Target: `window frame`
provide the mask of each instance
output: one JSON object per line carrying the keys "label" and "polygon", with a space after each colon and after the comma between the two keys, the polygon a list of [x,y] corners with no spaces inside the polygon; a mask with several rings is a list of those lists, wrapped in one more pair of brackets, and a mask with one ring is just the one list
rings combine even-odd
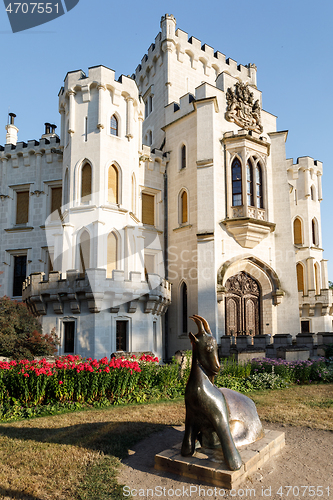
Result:
{"label": "window frame", "polygon": [[[119,119],[116,113],[113,113],[110,118],[110,129],[109,131],[111,136],[115,137],[119,137]],[[112,120],[115,120],[116,124],[116,127],[113,127],[112,124]],[[117,133],[113,133],[114,130]]]}

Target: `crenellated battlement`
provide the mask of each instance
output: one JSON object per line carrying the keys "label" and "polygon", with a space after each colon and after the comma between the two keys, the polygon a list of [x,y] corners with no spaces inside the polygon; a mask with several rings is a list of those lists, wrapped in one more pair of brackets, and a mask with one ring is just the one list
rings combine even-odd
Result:
{"label": "crenellated battlement", "polygon": [[188,33],[180,29],[175,30],[176,20],[173,15],[166,14],[161,20],[161,26],[162,30],[157,36],[154,43],[148,48],[148,53],[144,54],[140,64],[136,67],[135,78],[137,82],[143,81],[147,73],[149,73],[156,63],[157,59],[161,57],[163,52],[172,53],[176,54],[178,62],[182,63],[185,55],[191,58],[192,70],[196,70],[198,61],[205,65],[205,73],[208,77],[215,78],[224,71],[228,71],[233,76],[256,87],[256,66],[252,64],[245,65],[239,64],[231,58],[226,58],[226,56],[209,45],[192,36],[189,37]]}
{"label": "crenellated battlement", "polygon": [[27,154],[31,155],[40,153],[41,154],[52,154],[52,150],[57,148],[57,147],[60,142],[60,138],[56,135],[48,139],[44,138],[40,139],[40,141],[34,140],[30,140],[26,142],[20,141],[16,145],[10,144],[5,144],[4,146],[0,146],[0,159],[10,159],[11,157],[24,156]]}

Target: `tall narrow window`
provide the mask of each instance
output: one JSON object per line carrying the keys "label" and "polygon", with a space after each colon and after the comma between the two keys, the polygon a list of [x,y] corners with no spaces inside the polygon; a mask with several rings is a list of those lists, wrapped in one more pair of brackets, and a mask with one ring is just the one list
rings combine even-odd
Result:
{"label": "tall narrow window", "polygon": [[188,300],[187,287],[186,283],[183,282],[181,286],[181,313],[182,329],[182,333],[187,334],[188,326]]}
{"label": "tall narrow window", "polygon": [[67,321],[63,323],[64,327],[64,351],[66,354],[70,353],[74,354],[75,338],[75,322],[73,321]]}
{"label": "tall narrow window", "polygon": [[90,239],[89,234],[86,230],[81,233],[79,247],[79,269],[81,274],[84,274],[86,270],[90,267]]}
{"label": "tall narrow window", "polygon": [[181,196],[181,223],[183,224],[188,222],[188,214],[187,193],[188,192],[184,191]]}
{"label": "tall narrow window", "polygon": [[142,193],[142,222],[143,224],[154,225],[155,223],[155,215],[154,211],[155,199],[154,195],[149,194],[145,193]]}
{"label": "tall narrow window", "polygon": [[117,269],[117,238],[113,232],[112,232],[108,235],[107,242],[107,278],[112,278],[112,271],[116,269]]}
{"label": "tall narrow window", "polygon": [[22,285],[26,278],[26,272],[27,256],[25,255],[22,255],[18,256],[14,256],[14,265],[13,288],[13,295],[14,297],[23,295],[22,294]]}
{"label": "tall narrow window", "polygon": [[62,196],[62,187],[53,187],[55,188],[51,188],[51,220],[59,220],[61,217]]}
{"label": "tall narrow window", "polygon": [[128,321],[120,320],[119,319],[116,323],[116,351],[127,351],[127,329]]}
{"label": "tall narrow window", "polygon": [[84,202],[88,202],[91,200],[92,184],[92,171],[91,166],[88,162],[83,166],[82,171],[81,192],[81,201]]}
{"label": "tall narrow window", "polygon": [[312,242],[314,246],[318,246],[319,245],[318,232],[318,228],[316,219],[315,218],[311,220],[312,236]]}
{"label": "tall narrow window", "polygon": [[88,132],[88,118],[86,115],[84,122],[84,138],[85,142],[87,142]]}
{"label": "tall narrow window", "polygon": [[147,118],[149,114],[149,107],[148,98],[145,103],[145,118]]}
{"label": "tall narrow window", "polygon": [[247,165],[247,200],[248,206],[254,206],[253,186],[253,168],[252,164],[250,160],[248,160]]}
{"label": "tall narrow window", "polygon": [[118,120],[116,116],[114,114],[111,118],[110,123],[110,134],[116,136],[118,136]]}
{"label": "tall narrow window", "polygon": [[16,192],[16,224],[25,224],[28,222],[29,212],[29,192],[28,190],[26,191],[20,191]]}
{"label": "tall narrow window", "polygon": [[155,354],[157,351],[157,322],[155,321],[153,321],[153,350]]}
{"label": "tall narrow window", "polygon": [[256,171],[256,188],[257,204],[257,208],[263,208],[263,198],[262,179],[262,170],[259,164],[257,164]]}
{"label": "tall narrow window", "polygon": [[181,169],[186,168],[186,146],[184,145],[182,145],[181,150]]}
{"label": "tall narrow window", "polygon": [[113,165],[112,164],[109,168],[108,173],[108,202],[111,203],[118,204],[118,172],[117,168]]}
{"label": "tall narrow window", "polygon": [[302,224],[301,220],[297,217],[294,221],[294,244],[296,245],[300,245],[303,243],[302,234]]}
{"label": "tall narrow window", "polygon": [[302,291],[304,295],[304,272],[303,267],[299,262],[296,266],[297,276],[297,281],[298,291]]}
{"label": "tall narrow window", "polygon": [[241,164],[238,158],[235,158],[232,164],[232,205],[235,206],[241,206],[242,204],[242,179]]}

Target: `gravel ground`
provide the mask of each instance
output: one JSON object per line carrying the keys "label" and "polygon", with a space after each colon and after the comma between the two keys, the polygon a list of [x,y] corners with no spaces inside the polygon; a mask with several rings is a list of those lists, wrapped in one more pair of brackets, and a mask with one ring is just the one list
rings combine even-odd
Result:
{"label": "gravel ground", "polygon": [[286,445],[280,453],[273,457],[261,468],[256,472],[251,474],[242,485],[233,490],[220,489],[179,476],[154,469],[154,458],[155,454],[169,448],[182,440],[182,427],[170,427],[159,433],[154,434],[137,444],[122,463],[119,475],[119,483],[127,487],[123,489],[124,499],[131,491],[133,498],[158,498],[162,499],[189,498],[196,500],[204,498],[209,498],[213,500],[239,498],[250,498],[278,500],[292,500],[299,499],[310,500],[333,498],[333,432],[288,426],[264,423],[265,428],[284,431],[286,436]]}

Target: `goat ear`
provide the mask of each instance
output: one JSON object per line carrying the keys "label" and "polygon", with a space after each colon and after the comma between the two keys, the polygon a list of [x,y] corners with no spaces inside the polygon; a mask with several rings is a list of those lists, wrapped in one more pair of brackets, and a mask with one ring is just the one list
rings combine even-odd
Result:
{"label": "goat ear", "polygon": [[194,344],[199,342],[198,340],[193,333],[191,333],[190,331],[189,336],[191,343],[193,343]]}

